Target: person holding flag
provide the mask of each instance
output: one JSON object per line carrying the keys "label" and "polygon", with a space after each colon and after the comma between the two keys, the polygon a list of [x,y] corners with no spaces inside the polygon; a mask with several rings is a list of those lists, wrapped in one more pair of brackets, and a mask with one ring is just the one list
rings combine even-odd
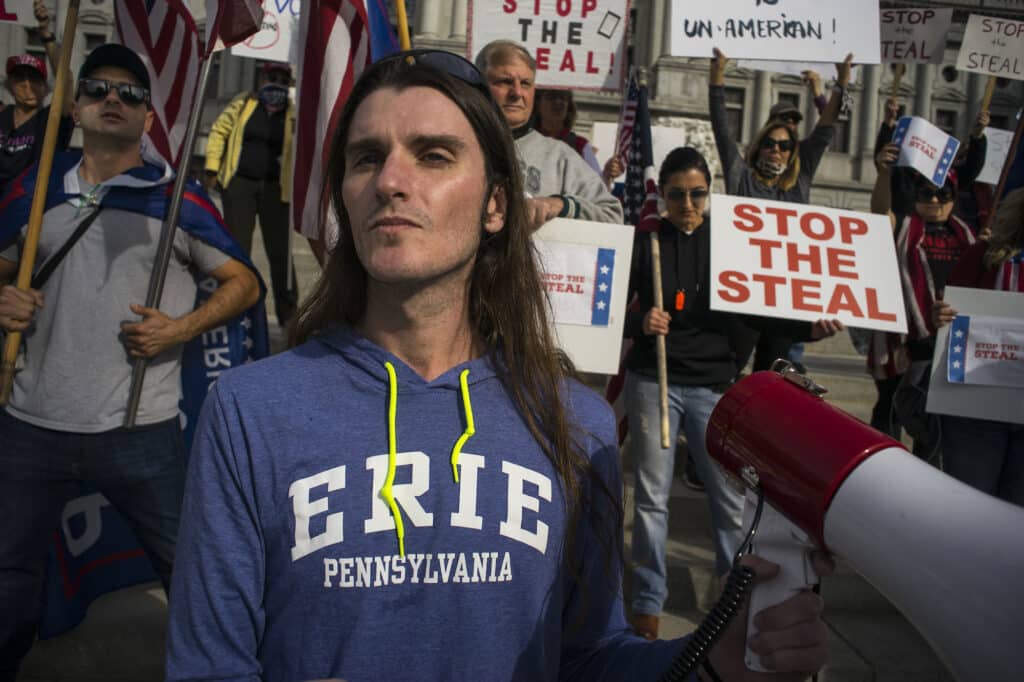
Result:
{"label": "person holding flag", "polygon": [[[44,561],[63,506],[85,481],[99,490],[135,531],[165,588],[170,584],[184,479],[184,449],[179,412],[182,344],[236,318],[262,298],[259,277],[227,233],[209,199],[196,187],[184,205],[160,310],[142,307],[174,173],[161,157],[147,157],[140,140],[152,123],[148,72],[139,57],[123,45],[105,44],[90,52],[81,67],[72,115],[83,132],[83,151],[56,155],[51,173],[38,253],[42,263],[27,291],[11,286],[21,255],[18,243],[23,232],[37,178],[35,167],[15,181],[0,207],[0,329],[24,335],[23,362],[15,376],[10,402],[0,414],[0,515],[7,521],[0,543],[0,676],[11,680],[34,639],[38,621]],[[122,429],[133,358],[150,358],[136,428]],[[216,290],[194,310],[197,288],[193,272],[205,273],[216,281]]]}
{"label": "person holding flag", "polygon": [[[39,159],[43,144],[43,138],[49,113],[49,105],[43,105],[47,92],[47,67],[43,59],[31,54],[9,56],[6,63],[6,88],[14,99],[14,106],[0,110],[0,198],[14,178]],[[50,16],[45,0],[34,0],[33,6],[35,17],[39,23],[38,36],[45,48],[50,65],[56,73],[59,54],[56,38],[50,28]],[[72,104],[72,86],[64,89],[64,101],[57,103],[62,110],[58,133],[57,150],[67,149],[74,126],[70,115]]]}

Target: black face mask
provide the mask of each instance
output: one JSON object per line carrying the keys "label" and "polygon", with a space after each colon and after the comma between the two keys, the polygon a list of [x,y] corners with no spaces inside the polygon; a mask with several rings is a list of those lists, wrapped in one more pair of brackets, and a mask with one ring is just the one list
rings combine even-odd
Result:
{"label": "black face mask", "polygon": [[285,108],[288,100],[288,89],[281,85],[271,83],[263,86],[258,93],[258,97],[260,101],[269,112],[276,112]]}

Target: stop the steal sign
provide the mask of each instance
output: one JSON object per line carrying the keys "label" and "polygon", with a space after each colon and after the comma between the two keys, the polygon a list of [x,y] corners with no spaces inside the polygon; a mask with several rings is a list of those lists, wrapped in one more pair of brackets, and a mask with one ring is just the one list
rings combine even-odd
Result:
{"label": "stop the steal sign", "polygon": [[711,205],[711,308],[718,310],[809,321],[837,318],[849,326],[906,333],[906,320],[891,224],[887,216],[782,202],[714,194]]}

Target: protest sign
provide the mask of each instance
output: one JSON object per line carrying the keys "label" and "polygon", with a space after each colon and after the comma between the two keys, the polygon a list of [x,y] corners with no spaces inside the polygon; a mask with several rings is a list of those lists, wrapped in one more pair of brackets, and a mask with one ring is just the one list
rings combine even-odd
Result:
{"label": "protest sign", "polygon": [[926,8],[916,9],[893,8],[881,10],[880,39],[882,62],[917,63],[941,63],[944,56],[946,41],[952,22],[953,9]]}
{"label": "protest sign", "polygon": [[984,167],[976,179],[979,182],[993,185],[997,185],[1011,146],[1014,132],[990,127],[985,127],[985,135],[987,142],[987,147]]}
{"label": "protest sign", "polygon": [[1024,320],[977,315],[958,314],[951,324],[948,348],[947,380],[952,383],[1015,387],[1024,387]]}
{"label": "protest sign", "polygon": [[300,0],[264,0],[263,5],[264,13],[260,30],[242,42],[231,47],[231,53],[236,56],[279,62],[295,62],[294,43],[298,36],[298,25],[300,14]]}
{"label": "protest sign", "polygon": [[39,22],[35,18],[33,8],[33,0],[0,0],[0,24],[11,24],[23,26],[34,27],[38,26]]}
{"label": "protest sign", "polygon": [[895,165],[913,168],[939,188],[943,186],[960,144],[956,138],[949,135],[923,118],[906,116],[899,119],[893,135],[892,142],[900,146],[900,153]]}
{"label": "protest sign", "polygon": [[[653,167],[657,170],[669,152],[680,146],[691,146],[696,148],[707,158],[713,177],[721,172],[717,159],[717,150],[715,146],[710,122],[702,119],[691,119],[683,117],[665,117],[660,120],[670,120],[675,125],[651,125],[651,131],[653,158]],[[599,165],[603,168],[608,159],[615,153],[618,128],[618,122],[594,122],[592,133],[590,137]],[[625,172],[616,179],[624,180]]]}
{"label": "protest sign", "polygon": [[490,0],[471,0],[469,4],[469,32],[467,49],[471,62],[483,47],[493,40],[513,40],[523,45],[537,61],[536,84],[543,87],[561,87],[585,90],[621,91],[624,82],[625,64],[624,46],[628,19],[629,0]]}
{"label": "protest sign", "polygon": [[634,232],[632,227],[566,219],[555,219],[545,224],[534,236],[542,278],[547,295],[558,344],[581,371],[614,375],[618,371]]}
{"label": "protest sign", "polygon": [[977,15],[971,15],[968,20],[955,67],[959,70],[978,73],[1011,79],[1024,80],[1024,21]]}
{"label": "protest sign", "polygon": [[[981,385],[968,381],[962,383],[949,381],[949,374],[952,363],[950,357],[950,336],[955,335],[957,328],[953,325],[944,325],[937,333],[926,407],[928,412],[1013,423],[1024,424],[1024,385],[1019,377],[1013,385]],[[972,328],[976,318],[984,318],[1002,320],[999,325],[1019,328],[1024,315],[1024,297],[1018,293],[946,286],[943,299],[962,315],[970,318]],[[989,376],[993,373],[1021,371],[1020,366],[1024,339],[1018,335],[996,342],[997,348],[974,348],[984,353],[983,364],[997,363],[997,367],[984,373]],[[1003,346],[1016,346],[1016,351]],[[994,342],[981,340],[982,345]],[[953,336],[955,350],[957,337]]]}
{"label": "protest sign", "polygon": [[[745,60],[738,60],[736,64],[738,68],[769,72],[798,77],[802,77],[804,71],[813,71],[819,74],[825,83],[835,76],[835,64],[828,62],[803,62],[768,60]],[[856,83],[859,69],[854,65],[851,69],[849,84],[851,85]]]}
{"label": "protest sign", "polygon": [[847,325],[874,330],[906,333],[907,325],[891,225],[887,216],[807,205],[714,194],[711,198],[711,309],[808,321],[837,318]]}
{"label": "protest sign", "polygon": [[713,48],[718,46],[729,58],[840,63],[851,52],[856,62],[876,64],[880,61],[878,3],[856,3],[840,0],[777,0],[771,3],[760,0],[721,0],[705,3],[696,3],[691,0],[672,0],[670,18],[671,34],[670,47],[672,56],[695,57],[711,57]]}

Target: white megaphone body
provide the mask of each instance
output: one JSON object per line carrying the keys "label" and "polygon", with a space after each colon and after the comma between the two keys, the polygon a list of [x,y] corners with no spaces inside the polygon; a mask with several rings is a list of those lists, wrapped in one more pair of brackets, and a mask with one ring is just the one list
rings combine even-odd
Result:
{"label": "white megaphone body", "polygon": [[[706,437],[708,452],[731,474],[747,481],[755,478],[768,504],[786,518],[769,524],[769,542],[790,539],[790,554],[803,557],[806,539],[842,558],[889,600],[917,627],[957,680],[1011,681],[1024,677],[1024,547],[1024,510],[968,487],[913,456],[902,445],[822,400],[815,384],[791,370],[754,373],[727,391],[711,415]],[[782,562],[784,574],[770,604],[807,582],[803,558]],[[752,598],[751,613],[759,590],[758,585]],[[772,560],[771,553],[754,550]]]}

